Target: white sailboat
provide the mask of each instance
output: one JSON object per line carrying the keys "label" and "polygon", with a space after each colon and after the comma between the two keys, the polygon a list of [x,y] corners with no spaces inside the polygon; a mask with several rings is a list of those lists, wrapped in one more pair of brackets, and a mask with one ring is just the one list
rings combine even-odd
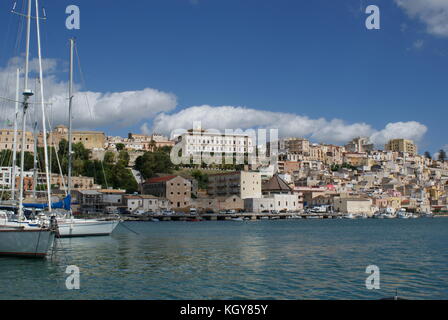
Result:
{"label": "white sailboat", "polygon": [[[59,237],[73,237],[96,236],[103,236],[110,235],[118,225],[120,221],[117,219],[110,220],[90,219],[78,219],[74,218],[70,207],[68,215],[63,214],[56,215],[59,229]],[[68,171],[67,194],[70,198],[71,190],[72,155],[73,154],[72,147],[72,139],[71,135],[72,131],[72,111],[73,89],[73,61],[74,47],[75,43],[74,39],[70,39],[70,64],[69,87],[69,112],[68,119],[69,117],[68,144],[69,149],[68,152]]]}
{"label": "white sailboat", "polygon": [[[26,17],[27,22],[25,67],[24,86],[22,106],[22,131],[20,184],[18,214],[17,220],[13,214],[4,211],[0,211],[0,255],[41,258],[46,256],[50,247],[53,245],[55,236],[56,227],[54,219],[48,220],[42,220],[31,223],[25,220],[23,208],[24,173],[24,158],[26,123],[26,113],[29,106],[29,100],[33,93],[28,87],[30,34],[31,22],[31,9],[32,1],[28,0],[28,4],[27,15],[19,14]],[[36,14],[39,60],[40,75],[42,79],[42,69],[40,49],[39,19],[39,11],[38,0],[36,0]],[[14,151],[16,150],[17,140],[16,141],[17,134],[15,132],[14,137]],[[15,121],[17,120],[18,98],[16,94],[16,112]],[[17,75],[17,91],[19,80],[19,72]],[[17,121],[14,126],[17,131]],[[13,195],[15,191],[13,187],[12,191]]]}

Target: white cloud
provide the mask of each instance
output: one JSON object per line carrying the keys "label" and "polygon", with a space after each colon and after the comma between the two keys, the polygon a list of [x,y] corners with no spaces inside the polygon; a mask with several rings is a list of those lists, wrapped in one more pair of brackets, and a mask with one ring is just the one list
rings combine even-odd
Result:
{"label": "white cloud", "polygon": [[426,25],[427,31],[429,33],[435,35],[448,37],[448,0],[395,0],[395,3],[404,10],[409,17],[418,19]]}
{"label": "white cloud", "polygon": [[[133,91],[99,93],[101,92],[76,92],[73,101],[73,124],[75,128],[119,127],[127,127],[135,125],[152,118],[159,113],[173,111],[177,104],[176,97],[172,94],[149,88],[141,90]],[[44,83],[44,92],[45,100],[52,103],[51,110],[50,118],[53,125],[68,123],[68,82],[58,81],[55,72],[60,68],[56,59],[45,59],[43,63],[45,72]],[[8,63],[8,67],[0,70],[0,83],[5,84],[5,88],[0,88],[0,95],[10,98],[15,98],[15,69],[23,63],[22,58],[14,58]],[[0,103],[2,113],[1,120],[12,119],[14,107],[14,103],[6,103],[3,99]],[[30,65],[30,87],[35,91],[35,72],[38,70],[36,60],[31,60]]]}
{"label": "white cloud", "polygon": [[[375,144],[381,147],[391,138],[408,138],[418,142],[428,130],[425,126],[415,121],[390,123],[383,130],[377,130],[367,123],[348,123],[340,119],[311,118],[293,113],[265,111],[242,107],[228,106],[215,107],[210,105],[194,106],[175,112],[177,102],[175,95],[147,88],[139,91],[113,92],[106,93],[94,92],[78,92],[74,98],[73,115],[73,124],[75,128],[94,129],[101,127],[112,129],[116,127],[128,127],[140,124],[142,132],[148,134],[155,132],[169,135],[176,129],[190,129],[195,121],[201,121],[203,128],[219,130],[223,133],[225,129],[240,129],[244,130],[260,128],[271,129],[279,129],[279,136],[289,136],[306,137],[316,142],[343,144],[358,136],[369,136]],[[44,80],[46,100],[52,102],[50,117],[53,125],[66,124],[68,120],[67,82],[58,81],[55,73],[60,67],[58,61],[51,59],[45,59],[44,64],[47,72]],[[6,85],[0,88],[0,96],[5,96],[11,98],[15,97],[15,69],[21,61],[20,57],[10,61],[7,68],[0,69],[0,83]],[[15,104],[1,99],[0,104],[0,120],[12,119]],[[34,62],[30,65],[34,73],[37,69]],[[34,85],[34,80],[29,83]],[[147,124],[152,121],[152,126]]]}
{"label": "white cloud", "polygon": [[[169,135],[175,130],[192,128],[194,121],[200,121],[203,129],[216,129],[222,132],[226,129],[240,129],[244,130],[257,128],[274,129],[279,129],[279,136],[289,136],[306,137],[317,142],[343,144],[358,136],[369,136],[375,144],[381,147],[390,139],[398,137],[419,141],[427,131],[427,127],[415,121],[405,122],[389,123],[385,128],[379,131],[364,123],[349,124],[339,119],[328,120],[323,118],[313,119],[295,114],[289,113],[265,111],[241,107],[226,106],[214,107],[206,105],[187,108],[173,114],[162,113],[156,116],[153,122],[153,130]],[[147,125],[145,123],[145,131],[150,132]]]}
{"label": "white cloud", "polygon": [[388,140],[398,138],[404,138],[413,140],[417,142],[422,138],[427,131],[427,127],[419,122],[413,121],[407,122],[401,122],[391,123],[387,124],[385,128],[371,135],[371,141],[377,145],[384,145]]}

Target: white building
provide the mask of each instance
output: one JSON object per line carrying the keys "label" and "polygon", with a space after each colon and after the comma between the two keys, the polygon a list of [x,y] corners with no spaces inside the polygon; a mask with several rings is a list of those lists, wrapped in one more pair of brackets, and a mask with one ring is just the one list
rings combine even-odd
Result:
{"label": "white building", "polygon": [[171,208],[169,199],[161,198],[155,196],[149,195],[131,195],[129,196],[124,196],[124,203],[130,213],[137,212],[135,211],[140,210],[146,212],[158,212],[162,210],[167,210]]}
{"label": "white building", "polygon": [[[0,188],[8,190],[10,190],[12,186],[12,175],[13,167],[0,167]],[[24,171],[24,178],[28,178],[34,176],[33,172],[30,172]],[[20,177],[20,167],[16,167],[15,171],[16,179],[17,181],[17,177]],[[18,185],[16,185],[16,190],[18,189]]]}
{"label": "white building", "polygon": [[302,205],[299,199],[299,195],[295,194],[273,194],[273,195],[261,198],[253,198],[245,199],[244,202],[245,211],[250,212],[259,213],[271,211],[286,212],[296,212],[302,209]]}
{"label": "white building", "polygon": [[204,153],[239,154],[243,155],[247,153],[250,154],[254,151],[254,143],[252,137],[246,134],[236,134],[212,133],[202,130],[201,131],[195,130],[189,130],[188,132],[178,136],[176,144],[182,149],[182,154],[185,156]]}

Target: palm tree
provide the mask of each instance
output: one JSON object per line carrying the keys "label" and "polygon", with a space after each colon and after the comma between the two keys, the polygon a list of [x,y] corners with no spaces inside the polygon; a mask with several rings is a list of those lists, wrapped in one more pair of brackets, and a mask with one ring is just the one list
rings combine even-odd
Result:
{"label": "palm tree", "polygon": [[432,159],[432,157],[429,151],[426,151],[424,154],[424,156],[428,159]]}

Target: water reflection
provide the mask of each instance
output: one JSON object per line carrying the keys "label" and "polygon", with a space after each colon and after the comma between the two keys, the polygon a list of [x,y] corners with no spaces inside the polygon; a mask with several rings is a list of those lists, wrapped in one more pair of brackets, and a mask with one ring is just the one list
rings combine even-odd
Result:
{"label": "water reflection", "polygon": [[[0,259],[0,270],[2,274],[0,298],[5,299],[227,299],[375,299],[386,296],[392,296],[398,288],[401,295],[410,298],[448,299],[448,256],[446,252],[448,219],[417,220],[336,220],[232,222],[212,222],[190,223],[185,222],[135,223],[127,224],[139,234],[132,233],[121,227],[110,237],[62,239],[55,259],[41,261],[12,259]],[[79,266],[81,270],[81,290],[74,292],[65,289],[65,267],[70,264]],[[365,289],[365,268],[371,264],[379,265],[381,272],[381,291],[370,291]]]}

